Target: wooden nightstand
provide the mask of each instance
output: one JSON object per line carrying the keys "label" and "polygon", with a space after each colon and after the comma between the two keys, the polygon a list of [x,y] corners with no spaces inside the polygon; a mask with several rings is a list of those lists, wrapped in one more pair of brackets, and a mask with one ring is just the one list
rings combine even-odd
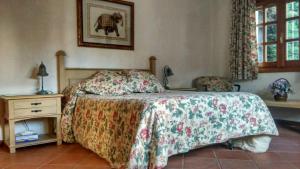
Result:
{"label": "wooden nightstand", "polygon": [[[4,96],[0,97],[0,107],[3,106],[0,109],[0,113],[2,121],[3,136],[4,142],[9,148],[11,153],[15,153],[16,149],[17,148],[35,145],[53,142],[57,142],[58,146],[62,143],[61,136],[60,122],[61,116],[61,94],[55,94],[51,95],[42,95],[20,96]],[[47,134],[39,135],[39,140],[35,141],[23,143],[15,143],[15,123],[19,121],[33,119],[39,119],[43,118],[47,118],[49,123],[49,131]],[[56,135],[54,132],[54,125],[56,125]]]}

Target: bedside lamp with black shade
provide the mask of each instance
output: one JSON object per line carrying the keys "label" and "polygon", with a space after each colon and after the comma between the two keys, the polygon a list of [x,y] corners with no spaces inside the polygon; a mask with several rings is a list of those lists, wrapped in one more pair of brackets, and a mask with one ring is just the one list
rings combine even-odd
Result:
{"label": "bedside lamp with black shade", "polygon": [[44,91],[44,87],[43,78],[46,76],[48,76],[48,74],[46,70],[46,67],[43,63],[42,61],[39,67],[39,70],[37,75],[41,77],[42,85],[42,89],[36,94],[41,95],[45,95],[49,93],[45,90]]}
{"label": "bedside lamp with black shade", "polygon": [[168,87],[168,77],[175,75],[174,74],[171,68],[167,65],[165,67],[164,65],[163,72],[164,73],[163,76],[164,74],[163,78],[163,82],[165,89],[170,89],[170,87]]}

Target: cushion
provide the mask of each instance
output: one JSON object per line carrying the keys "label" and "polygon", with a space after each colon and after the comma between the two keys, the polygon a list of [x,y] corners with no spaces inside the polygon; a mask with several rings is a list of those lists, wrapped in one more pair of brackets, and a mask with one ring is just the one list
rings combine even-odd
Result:
{"label": "cushion", "polygon": [[214,76],[203,76],[198,78],[194,81],[195,85],[196,88],[201,91],[205,91],[222,92],[228,92],[233,91],[233,83],[228,80],[225,78]]}
{"label": "cushion", "polygon": [[152,74],[148,72],[144,71],[133,70],[126,72],[128,77],[128,82],[129,86],[133,92],[138,93],[158,93],[163,92],[165,91],[164,87],[160,84],[159,80]]}
{"label": "cushion", "polygon": [[102,70],[104,71],[99,71],[93,78],[86,81],[83,87],[84,91],[95,94],[102,95],[122,95],[126,94],[131,93],[131,91],[128,85],[126,76],[123,72],[119,71],[114,71]]}

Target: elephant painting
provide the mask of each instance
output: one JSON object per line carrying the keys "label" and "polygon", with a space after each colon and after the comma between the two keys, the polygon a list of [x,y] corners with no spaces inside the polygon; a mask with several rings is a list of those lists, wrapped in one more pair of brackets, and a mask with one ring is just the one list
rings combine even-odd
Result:
{"label": "elephant painting", "polygon": [[98,18],[94,25],[95,29],[96,33],[97,32],[102,29],[104,30],[106,36],[110,33],[111,33],[115,32],[118,37],[120,36],[118,28],[118,23],[122,22],[121,23],[122,28],[123,26],[123,19],[122,15],[118,12],[117,13],[109,14],[101,14]]}

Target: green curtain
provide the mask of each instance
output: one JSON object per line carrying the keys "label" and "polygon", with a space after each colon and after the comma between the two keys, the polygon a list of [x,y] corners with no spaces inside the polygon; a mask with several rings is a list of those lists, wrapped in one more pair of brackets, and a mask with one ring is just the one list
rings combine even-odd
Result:
{"label": "green curtain", "polygon": [[233,80],[237,81],[252,80],[257,79],[258,71],[257,53],[256,38],[256,25],[255,20],[256,0],[232,0],[232,23],[231,42],[230,49],[232,57],[230,63],[230,67]]}

